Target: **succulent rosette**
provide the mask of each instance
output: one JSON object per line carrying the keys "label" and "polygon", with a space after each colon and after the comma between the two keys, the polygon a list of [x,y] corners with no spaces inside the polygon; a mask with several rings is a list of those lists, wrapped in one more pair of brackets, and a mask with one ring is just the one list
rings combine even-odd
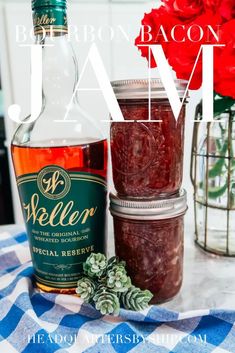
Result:
{"label": "succulent rosette", "polygon": [[111,289],[115,292],[124,292],[128,290],[128,289],[131,285],[131,280],[129,276],[127,274],[125,267],[121,264],[117,264],[112,267],[112,268],[108,270],[107,275],[107,287]]}
{"label": "succulent rosette", "polygon": [[141,289],[134,286],[131,286],[126,292],[122,293],[121,298],[124,308],[130,310],[139,311],[144,309],[148,307],[149,303],[153,296],[151,292],[148,290],[141,290]]}
{"label": "succulent rosette", "polygon": [[108,261],[106,271],[110,270],[114,265],[121,264],[125,267],[126,264],[125,261],[120,261],[119,258],[120,257],[115,256],[111,257]]}
{"label": "succulent rosette", "polygon": [[99,288],[95,295],[94,294],[93,300],[95,304],[96,309],[100,311],[102,315],[106,315],[111,314],[115,316],[119,315],[120,308],[120,304],[118,296],[106,287],[101,286],[103,287]]}
{"label": "succulent rosette", "polygon": [[95,293],[96,286],[95,282],[91,279],[86,277],[82,277],[82,278],[78,280],[77,284],[76,293],[87,303],[91,301]]}
{"label": "succulent rosette", "polygon": [[97,277],[101,277],[104,273],[106,270],[107,264],[107,260],[104,254],[98,253],[91,253],[90,255],[83,264],[83,270],[85,275],[87,275],[92,278]]}

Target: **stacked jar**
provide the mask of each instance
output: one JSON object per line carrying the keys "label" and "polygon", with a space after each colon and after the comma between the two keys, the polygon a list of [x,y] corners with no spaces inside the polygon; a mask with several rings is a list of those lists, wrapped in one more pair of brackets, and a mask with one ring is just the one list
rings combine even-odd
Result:
{"label": "stacked jar", "polygon": [[[124,117],[124,122],[111,122],[111,149],[113,178],[116,194],[110,194],[110,209],[114,219],[115,249],[117,256],[126,261],[128,271],[132,278],[133,284],[143,289],[149,289],[155,295],[151,303],[159,303],[172,299],[179,291],[182,283],[183,269],[183,219],[187,208],[186,201],[186,192],[182,189],[184,136],[185,104],[183,104],[179,117],[175,118],[164,88],[159,79],[152,79],[150,83],[146,80],[134,80],[114,81],[112,85]],[[176,80],[175,84],[179,95],[183,99],[186,87],[186,81]],[[151,92],[151,101],[149,97],[149,88]]]}

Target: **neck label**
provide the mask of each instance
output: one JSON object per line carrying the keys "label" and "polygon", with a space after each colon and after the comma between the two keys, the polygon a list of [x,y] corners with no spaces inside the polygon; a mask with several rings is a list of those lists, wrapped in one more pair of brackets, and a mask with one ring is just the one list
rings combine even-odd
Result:
{"label": "neck label", "polygon": [[50,7],[52,8],[42,8],[35,11],[33,15],[34,31],[35,35],[41,34],[45,34],[68,33],[67,18],[66,10],[62,8],[54,8]]}

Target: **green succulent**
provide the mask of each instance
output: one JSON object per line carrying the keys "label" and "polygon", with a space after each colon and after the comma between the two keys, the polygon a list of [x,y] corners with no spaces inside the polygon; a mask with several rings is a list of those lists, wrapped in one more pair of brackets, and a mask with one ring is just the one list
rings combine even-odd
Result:
{"label": "green succulent", "polygon": [[126,265],[125,261],[120,261],[118,257],[114,256],[107,260],[106,256],[100,253],[91,253],[90,255],[83,264],[84,276],[78,280],[77,285],[76,292],[86,303],[90,303],[95,306],[96,309],[100,311],[102,315],[106,315],[111,314],[115,316],[119,314],[121,302],[124,308],[136,311],[142,310],[147,307],[153,296],[149,290],[142,290],[132,285],[131,280],[126,271]]}
{"label": "green succulent", "polygon": [[113,268],[113,266],[118,264],[123,266],[124,267],[126,266],[126,262],[124,261],[120,261],[119,258],[120,257],[115,256],[111,257],[108,261],[107,266],[107,271],[108,271]]}
{"label": "green succulent", "polygon": [[120,308],[120,304],[118,296],[111,290],[110,290],[106,287],[102,286],[101,285],[93,297],[94,305],[95,303],[95,308],[100,311],[102,315],[106,315],[111,314],[115,316],[119,315]]}
{"label": "green succulent", "polygon": [[142,310],[148,307],[150,301],[153,297],[153,294],[148,290],[141,290],[141,289],[134,286],[131,286],[127,291],[121,294],[121,300],[123,305],[125,309],[131,310],[138,311]]}
{"label": "green succulent", "polygon": [[79,279],[77,283],[76,293],[87,303],[91,301],[95,293],[96,285],[96,284],[92,279],[85,277],[83,277]]}
{"label": "green succulent", "polygon": [[131,285],[131,280],[129,276],[127,276],[127,273],[125,267],[121,264],[117,264],[113,266],[112,267],[108,272],[107,270],[107,287],[111,289],[115,292],[124,292],[128,290],[128,289]]}
{"label": "green succulent", "polygon": [[90,255],[83,264],[83,268],[84,274],[92,278],[98,277],[98,278],[102,276],[105,273],[107,265],[107,261],[106,256],[100,253],[91,253]]}

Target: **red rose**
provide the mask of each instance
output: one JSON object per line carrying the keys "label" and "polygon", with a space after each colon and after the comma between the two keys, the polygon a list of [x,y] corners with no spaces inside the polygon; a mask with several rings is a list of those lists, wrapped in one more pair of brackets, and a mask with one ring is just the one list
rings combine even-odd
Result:
{"label": "red rose", "polygon": [[204,0],[204,5],[206,10],[207,9],[214,11],[212,12],[217,12],[225,21],[233,19],[235,16],[235,1],[233,0]]}
{"label": "red rose", "polygon": [[[191,38],[186,37],[185,42],[179,43],[173,42],[169,43],[168,54],[168,60],[174,71],[176,72],[177,78],[182,79],[189,80],[200,48],[202,44],[215,44],[217,43],[214,37],[208,29],[208,25],[212,25],[211,26],[218,35],[219,30],[218,25],[220,22],[220,17],[217,15],[213,15],[211,11],[207,11],[206,13],[200,16],[192,22],[188,23],[185,27],[185,31],[191,28],[190,32]],[[189,88],[194,90],[200,88],[202,80],[202,59],[200,54]],[[199,25],[203,30],[203,34],[202,38],[198,41],[200,37]]]}
{"label": "red rose", "polygon": [[183,20],[191,20],[197,16],[201,15],[204,11],[204,7],[203,0],[165,0],[164,3],[169,13],[173,14]]}
{"label": "red rose", "polygon": [[225,47],[215,48],[215,57],[214,64],[215,68],[214,85],[216,93],[217,93],[223,96],[227,96],[231,97],[235,99],[235,30],[234,32],[235,26],[235,20],[231,20],[223,25],[221,29],[221,43],[226,45]]}
{"label": "red rose", "polygon": [[[180,20],[173,16],[168,13],[165,7],[161,6],[161,7],[157,9],[153,9],[150,13],[144,15],[142,22],[142,26],[145,26],[146,31],[141,29],[139,36],[135,39],[135,44],[141,52],[142,56],[148,60],[148,47],[139,46],[137,45],[150,44],[161,44],[163,48],[165,54],[167,57],[167,51],[169,46],[167,42],[171,40],[170,32],[173,26],[181,22]],[[151,67],[155,67],[157,66],[155,61],[153,55],[151,55]],[[149,35],[147,32],[147,25],[151,28]],[[161,28],[165,31],[163,32]],[[167,36],[165,38],[164,34]]]}
{"label": "red rose", "polygon": [[[148,35],[144,36],[139,35],[136,40],[136,45],[141,44],[161,44],[169,63],[176,73],[177,78],[187,80],[191,79],[189,88],[194,90],[201,87],[202,79],[202,55],[200,55],[192,77],[191,76],[201,45],[206,44],[226,44],[222,47],[216,47],[214,50],[214,88],[217,93],[223,96],[229,96],[235,98],[235,19],[226,22],[225,19],[234,16],[235,0],[204,0],[204,6],[208,10],[203,10],[200,1],[195,0],[191,4],[185,0],[165,0],[165,6],[152,10],[150,14],[145,14],[142,25],[150,26],[151,41],[149,40]],[[139,47],[144,57],[148,58],[148,47]],[[172,37],[172,29],[175,25],[179,25],[174,28],[176,37],[182,42],[177,42]],[[157,66],[152,55],[151,62],[151,67]],[[218,40],[212,32],[211,27],[220,39]],[[161,34],[161,25],[166,35]],[[194,20],[189,20],[189,16],[194,16]],[[197,16],[198,12],[202,15]]]}

